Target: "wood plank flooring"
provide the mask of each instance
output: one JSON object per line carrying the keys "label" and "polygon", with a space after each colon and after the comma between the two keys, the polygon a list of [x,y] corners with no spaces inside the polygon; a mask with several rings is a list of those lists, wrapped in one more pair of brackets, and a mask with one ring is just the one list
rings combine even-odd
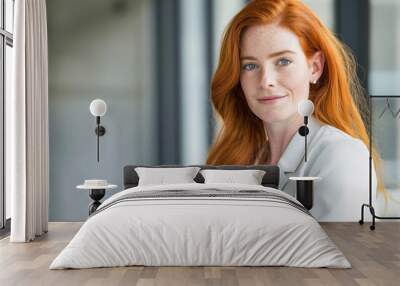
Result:
{"label": "wood plank flooring", "polygon": [[375,231],[370,231],[367,224],[361,226],[356,223],[323,223],[323,227],[331,238],[344,253],[354,267],[348,270],[338,269],[315,269],[280,267],[129,267],[76,270],[48,270],[48,266],[55,257],[66,245],[80,227],[82,223],[50,223],[48,234],[31,243],[10,244],[8,237],[0,241],[0,286],[35,285],[66,285],[70,286],[81,285],[97,285],[176,286],[185,285],[212,286],[216,285],[237,286],[290,285],[360,285],[364,286],[375,285],[381,286],[400,285],[400,222],[379,222]]}

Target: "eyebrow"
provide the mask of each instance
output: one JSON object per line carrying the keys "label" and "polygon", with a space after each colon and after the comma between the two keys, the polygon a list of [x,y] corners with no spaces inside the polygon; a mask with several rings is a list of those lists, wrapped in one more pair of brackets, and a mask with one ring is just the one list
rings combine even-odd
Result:
{"label": "eyebrow", "polygon": [[[286,53],[297,54],[293,51],[289,50],[284,50],[282,51],[276,52],[269,55],[269,58],[275,57]],[[241,59],[239,60],[257,60],[257,58],[252,56],[244,56],[239,58]]]}

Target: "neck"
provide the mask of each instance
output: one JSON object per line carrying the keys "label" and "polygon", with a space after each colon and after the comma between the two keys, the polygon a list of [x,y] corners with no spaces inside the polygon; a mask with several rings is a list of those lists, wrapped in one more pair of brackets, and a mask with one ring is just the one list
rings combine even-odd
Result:
{"label": "neck", "polygon": [[269,149],[268,164],[276,165],[281,157],[287,146],[295,134],[298,130],[304,123],[304,118],[297,113],[292,116],[286,120],[277,122],[270,123],[264,122],[264,128],[269,144]]}

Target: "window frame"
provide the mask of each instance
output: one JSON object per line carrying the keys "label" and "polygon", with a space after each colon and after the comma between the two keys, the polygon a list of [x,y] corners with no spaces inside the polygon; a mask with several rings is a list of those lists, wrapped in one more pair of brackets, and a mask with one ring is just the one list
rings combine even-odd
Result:
{"label": "window frame", "polygon": [[[0,33],[0,56],[1,60],[0,77],[0,98],[1,96],[0,105],[0,236],[8,232],[10,228],[10,219],[7,220],[6,215],[6,201],[5,178],[5,111],[6,79],[6,61],[7,57],[6,52],[6,46],[13,48],[13,34],[6,30],[6,17],[11,15],[6,15],[6,0],[0,0],[1,10]],[[12,0],[13,9],[12,10],[14,14],[15,1],[16,0]],[[14,21],[14,16],[13,14],[12,16]]]}

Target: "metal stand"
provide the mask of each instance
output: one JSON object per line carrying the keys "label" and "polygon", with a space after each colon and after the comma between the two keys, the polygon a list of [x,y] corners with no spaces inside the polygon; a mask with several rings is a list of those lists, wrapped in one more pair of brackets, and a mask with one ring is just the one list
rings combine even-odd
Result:
{"label": "metal stand", "polygon": [[368,207],[372,216],[372,225],[370,226],[370,230],[375,230],[375,220],[376,218],[384,220],[385,219],[400,219],[400,217],[384,217],[378,216],[375,214],[375,210],[372,203],[372,98],[386,98],[384,99],[393,98],[400,98],[400,96],[369,96],[369,204],[364,203],[361,207],[361,220],[360,218],[359,223],[361,226],[364,222],[364,207]]}
{"label": "metal stand", "polygon": [[89,205],[89,215],[90,215],[97,210],[97,209],[101,204],[100,200],[104,197],[105,193],[105,189],[90,189],[89,193],[89,197],[94,201],[90,204]]}

